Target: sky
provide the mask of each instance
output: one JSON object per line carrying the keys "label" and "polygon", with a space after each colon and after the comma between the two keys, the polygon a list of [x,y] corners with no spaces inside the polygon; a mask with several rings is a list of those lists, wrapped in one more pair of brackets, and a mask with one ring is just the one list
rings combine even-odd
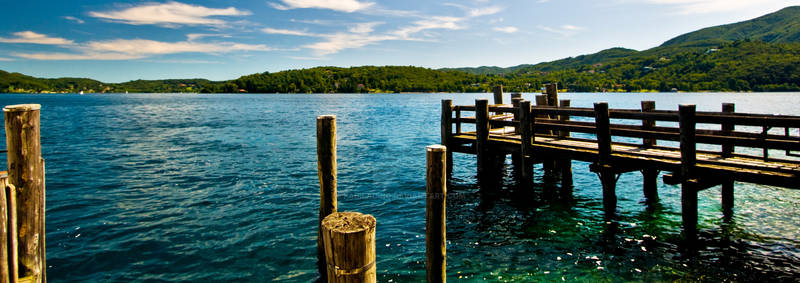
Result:
{"label": "sky", "polygon": [[229,1],[214,0],[146,1],[127,0],[35,1],[3,0],[0,16],[0,70],[41,77],[87,77],[106,82],[119,82],[141,79],[205,78],[213,80],[228,80],[249,74],[319,66],[408,65],[432,68],[492,66],[504,67],[543,62],[590,53],[613,47],[622,47],[640,50],[652,48],[675,36],[706,27],[747,20],[793,5],[800,5],[800,0],[460,0],[445,1],[413,0],[285,0]]}

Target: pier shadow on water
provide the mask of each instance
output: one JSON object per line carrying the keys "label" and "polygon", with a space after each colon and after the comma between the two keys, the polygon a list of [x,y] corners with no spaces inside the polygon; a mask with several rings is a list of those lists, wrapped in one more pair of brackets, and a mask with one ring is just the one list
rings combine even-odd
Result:
{"label": "pier shadow on water", "polygon": [[[796,253],[798,243],[781,243],[757,235],[738,225],[736,216],[726,220],[720,211],[710,222],[701,223],[699,238],[694,241],[686,241],[681,234],[680,205],[674,199],[679,188],[659,184],[662,195],[658,201],[647,202],[641,194],[641,174],[624,174],[619,182],[617,212],[610,215],[603,212],[601,187],[596,175],[589,173],[575,173],[574,188],[562,188],[559,176],[544,173],[540,165],[536,165],[533,184],[525,184],[516,179],[512,165],[507,161],[501,176],[490,182],[471,183],[456,179],[449,185],[447,210],[448,250],[448,276],[454,280],[523,281],[663,281],[686,280],[713,281],[759,281],[766,278],[776,282],[793,281],[800,276],[800,254]],[[588,164],[574,163],[575,172],[588,172]]]}

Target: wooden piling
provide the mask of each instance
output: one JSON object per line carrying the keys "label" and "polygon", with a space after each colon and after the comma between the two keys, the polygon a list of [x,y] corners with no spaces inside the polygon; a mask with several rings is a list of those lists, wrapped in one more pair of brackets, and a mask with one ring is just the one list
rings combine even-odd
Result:
{"label": "wooden piling", "polygon": [[327,282],[347,283],[354,282],[376,282],[375,247],[375,241],[376,219],[371,215],[367,215],[357,212],[334,212],[323,219],[321,229],[327,266],[326,265]]}
{"label": "wooden piling", "polygon": [[[658,199],[657,184],[657,180],[659,173],[657,170],[650,168],[646,168],[641,171],[643,178],[643,191],[647,203],[653,203]],[[651,112],[655,110],[655,101],[641,101],[641,112]],[[642,126],[644,130],[651,130],[656,127],[656,122],[653,120],[642,120]],[[646,147],[656,146],[657,140],[653,138],[643,138],[643,145]]]}
{"label": "wooden piling", "polygon": [[558,107],[559,100],[558,97],[558,90],[557,83],[546,84],[546,88],[547,104],[550,106],[554,107]]}
{"label": "wooden piling", "polygon": [[[562,159],[557,160],[557,164],[556,166],[560,172],[562,185],[562,189],[567,188],[571,188],[573,184],[572,167],[572,163],[570,159]],[[571,101],[567,99],[564,99],[559,102],[559,107],[566,108],[570,108]],[[559,137],[564,138],[569,138],[571,134],[568,130],[559,131]],[[559,115],[559,121],[566,122],[570,120],[570,115]]]}
{"label": "wooden piling", "polygon": [[44,194],[45,194],[43,164],[41,155],[40,132],[40,104],[23,104],[7,106],[3,109],[5,114],[5,127],[7,139],[8,182],[15,185],[17,192],[17,196],[18,260],[21,268],[19,276],[35,282],[44,282],[45,263],[44,254],[44,237],[45,233],[44,224],[45,211]]}
{"label": "wooden piling", "polygon": [[513,93],[509,96],[511,96],[512,101],[516,98],[522,99],[522,94],[520,93]]}
{"label": "wooden piling", "polygon": [[[726,219],[732,217],[734,204],[734,184],[733,180],[724,180],[722,183],[721,191],[723,214]],[[734,146],[730,144],[724,144],[722,147],[722,157],[731,157],[735,150]],[[721,124],[721,129],[724,135],[730,135],[734,131],[735,125],[728,123]],[[722,103],[722,112],[731,114],[735,112],[735,103]]]}
{"label": "wooden piling", "polygon": [[488,144],[489,132],[489,121],[488,100],[484,99],[475,99],[476,130],[476,148],[478,177],[479,181],[486,180],[491,171],[490,166],[492,166],[490,155],[490,149]]}
{"label": "wooden piling", "polygon": [[493,88],[494,99],[494,103],[492,104],[503,104],[503,87],[502,85],[498,85]]}
{"label": "wooden piling", "polygon": [[[519,123],[520,119],[520,113],[519,109],[522,98],[518,97],[514,97],[512,93],[512,107],[518,110],[513,113],[514,117],[513,120]],[[515,171],[520,171],[522,163],[521,164],[522,152],[512,152],[512,162]],[[520,134],[521,125],[514,125],[514,134]]]}
{"label": "wooden piling", "polygon": [[[536,95],[535,100],[536,98],[536,106],[549,106],[548,102],[548,98],[546,94],[542,94],[540,95]],[[542,166],[546,173],[552,173],[555,167],[555,165],[552,160],[544,160]],[[549,130],[541,130],[535,132],[538,133],[548,135],[553,135],[553,132]],[[544,115],[540,114],[535,117],[544,119],[549,117],[548,115]]]}
{"label": "wooden piling", "polygon": [[519,113],[521,144],[520,175],[523,183],[527,185],[532,181],[533,166],[532,161],[533,154],[532,150],[533,148],[532,144],[534,135],[532,126],[533,118],[531,114],[531,102],[524,100],[520,102],[520,107],[518,110]]}
{"label": "wooden piling", "polygon": [[0,172],[0,185],[3,189],[0,192],[0,283],[6,283],[10,282],[11,274],[9,267],[10,263],[9,252],[9,239],[14,238],[14,234],[9,234],[8,223],[8,200],[5,188],[9,185],[7,172]]}
{"label": "wooden piling", "polygon": [[446,282],[446,215],[445,211],[446,205],[446,181],[444,173],[446,166],[445,158],[447,150],[445,146],[437,145],[427,146],[427,155],[426,186],[427,190],[426,201],[426,254],[427,282]]}
{"label": "wooden piling", "polygon": [[[449,141],[452,134],[452,110],[453,104],[452,100],[442,100],[441,134],[442,144],[446,147],[451,146]],[[446,162],[447,178],[452,177],[452,152],[448,151],[446,153]]]}
{"label": "wooden piling", "polygon": [[4,189],[6,200],[5,204],[7,213],[6,230],[9,236],[6,241],[7,245],[8,264],[9,274],[8,273],[9,282],[14,283],[18,282],[19,277],[18,246],[18,238],[13,235],[18,235],[17,222],[17,211],[16,204],[17,200],[16,195],[17,195],[15,186],[7,181],[7,177],[3,189]]}
{"label": "wooden piling", "polygon": [[324,218],[337,211],[337,179],[336,134],[336,115],[323,115],[317,117],[317,148],[318,170],[318,176],[320,184],[320,197],[318,241],[318,269],[324,282],[328,274],[322,234],[322,223]]}
{"label": "wooden piling", "polygon": [[679,108],[680,146],[681,156],[681,185],[682,219],[685,235],[689,239],[694,239],[697,234],[697,226],[698,216],[697,207],[698,199],[697,180],[694,172],[694,168],[696,163],[696,141],[695,137],[696,123],[695,117],[696,109],[695,105],[681,104]]}
{"label": "wooden piling", "polygon": [[602,183],[604,208],[608,216],[615,213],[617,200],[615,192],[616,182],[616,175],[611,166],[611,160],[612,144],[610,128],[609,108],[607,102],[599,102],[594,103],[595,121],[597,131],[598,155],[598,172]]}

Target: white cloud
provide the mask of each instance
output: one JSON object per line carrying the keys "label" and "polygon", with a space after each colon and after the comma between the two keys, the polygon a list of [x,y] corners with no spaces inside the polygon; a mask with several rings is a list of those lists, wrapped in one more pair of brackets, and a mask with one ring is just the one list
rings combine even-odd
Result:
{"label": "white cloud", "polygon": [[495,6],[491,6],[493,7],[487,7],[470,9],[469,12],[469,16],[472,17],[476,17],[495,14],[500,12],[504,9],[503,8]]}
{"label": "white cloud", "polygon": [[273,8],[281,10],[286,10],[300,8],[308,8],[329,9],[349,13],[367,9],[375,4],[371,2],[360,2],[357,0],[281,0],[282,4],[275,3],[273,2],[269,3]]}
{"label": "white cloud", "polygon": [[676,9],[676,13],[685,15],[692,14],[702,14],[720,12],[727,12],[745,10],[749,10],[761,8],[768,6],[781,7],[798,4],[795,0],[648,0],[646,1],[655,4],[672,6]]}
{"label": "white cloud", "polygon": [[492,29],[499,32],[508,33],[516,33],[518,30],[519,29],[513,26],[507,26],[505,27],[496,27]]}
{"label": "white cloud", "polygon": [[582,27],[571,25],[564,25],[557,27],[552,27],[540,25],[536,27],[541,30],[553,33],[558,34],[564,37],[570,37],[575,34],[585,29]]}
{"label": "white cloud", "polygon": [[99,12],[90,12],[89,15],[93,17],[134,25],[159,25],[171,27],[182,25],[207,25],[216,26],[225,25],[225,21],[210,17],[217,16],[243,16],[252,14],[248,11],[245,11],[230,7],[223,9],[209,8],[202,6],[193,5],[176,2],[156,3],[151,2],[117,11]]}
{"label": "white cloud", "polygon": [[305,31],[301,31],[284,29],[266,28],[262,28],[261,31],[268,34],[290,35],[301,36],[318,36],[315,34],[309,33]]}
{"label": "white cloud", "polygon": [[370,22],[366,23],[359,23],[349,28],[349,31],[353,33],[369,33],[373,31],[376,26],[383,24],[382,22]]}
{"label": "white cloud", "polygon": [[85,22],[85,21],[76,17],[70,16],[65,16],[64,19],[68,20],[73,21],[79,24],[84,24]]}
{"label": "white cloud", "polygon": [[377,42],[397,39],[397,37],[385,35],[350,34],[346,33],[336,33],[338,34],[327,35],[323,36],[328,40],[303,46],[306,48],[312,49],[316,55],[321,56],[337,53],[340,51],[345,49],[358,48]]}
{"label": "white cloud", "polygon": [[6,61],[4,62],[13,61],[15,60],[11,58],[0,57],[0,61]]}
{"label": "white cloud", "polygon": [[119,39],[115,40],[89,42],[74,48],[80,53],[65,53],[61,52],[47,53],[15,53],[11,55],[23,58],[38,60],[128,60],[145,58],[157,55],[184,53],[228,53],[238,51],[269,51],[273,49],[263,45],[256,45],[226,42],[202,43],[189,41],[177,42],[164,42],[140,39]]}
{"label": "white cloud", "polygon": [[430,19],[424,20],[415,21],[412,26],[410,26],[394,31],[393,34],[403,39],[412,39],[411,35],[425,30],[434,29],[440,29],[457,30],[465,28],[461,23],[465,18],[454,17],[436,16]]}
{"label": "white cloud", "polygon": [[46,35],[30,31],[14,32],[14,38],[4,38],[0,37],[0,42],[5,43],[28,43],[32,44],[53,45],[69,45],[73,43],[73,41],[62,38],[54,37],[50,37]]}

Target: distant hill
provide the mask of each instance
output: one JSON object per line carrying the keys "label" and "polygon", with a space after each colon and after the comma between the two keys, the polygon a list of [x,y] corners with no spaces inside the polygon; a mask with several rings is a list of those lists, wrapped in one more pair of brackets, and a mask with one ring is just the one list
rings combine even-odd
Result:
{"label": "distant hill", "polygon": [[693,44],[697,45],[698,43],[710,46],[732,41],[749,39],[772,43],[781,43],[800,42],[800,6],[794,6],[785,8],[779,11],[760,17],[751,20],[730,24],[706,28],[693,32],[678,36],[665,42],[661,46],[671,46]]}

